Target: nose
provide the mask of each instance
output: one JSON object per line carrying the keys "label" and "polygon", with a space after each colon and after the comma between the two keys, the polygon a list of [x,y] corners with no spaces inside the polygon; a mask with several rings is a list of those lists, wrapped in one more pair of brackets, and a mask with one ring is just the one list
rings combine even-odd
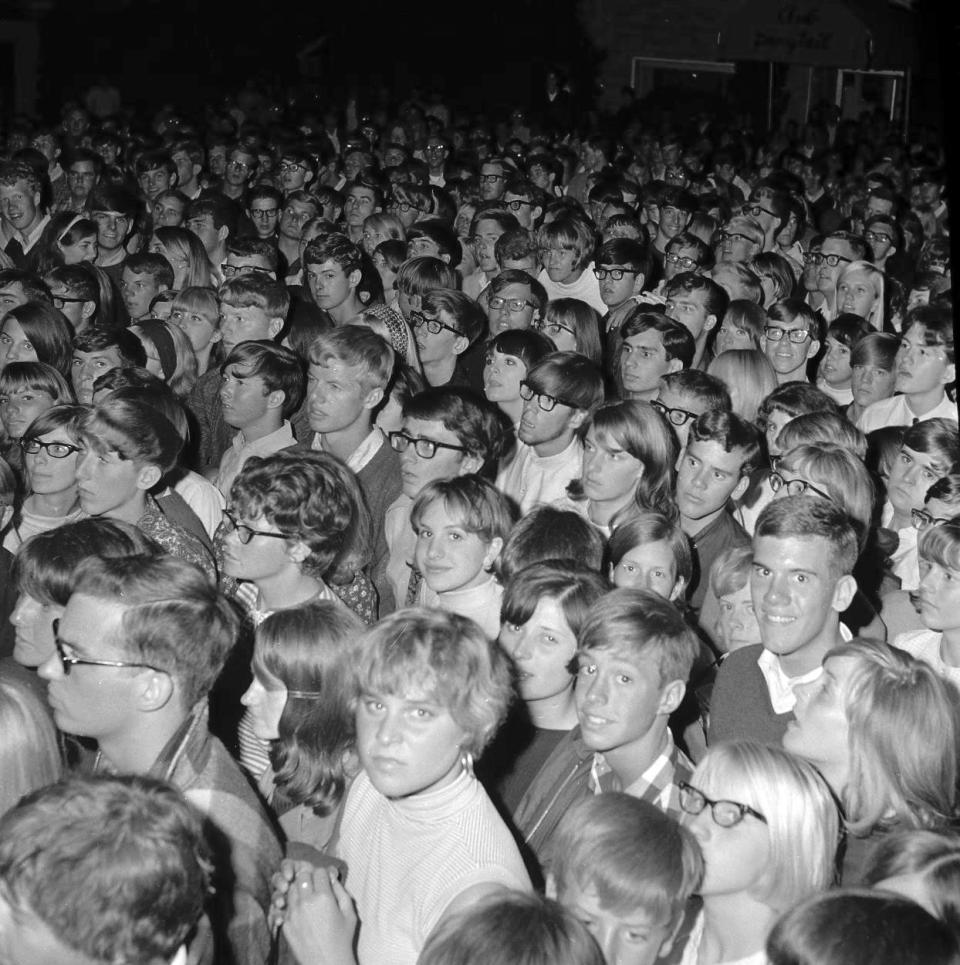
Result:
{"label": "nose", "polygon": [[587,704],[602,706],[607,702],[607,688],[600,674],[597,674],[592,677],[588,678],[589,682],[585,688],[579,687],[582,680],[577,682],[578,689],[585,690],[584,696],[584,700]]}
{"label": "nose", "polygon": [[695,475],[692,482],[695,487],[702,490],[707,488],[707,469],[704,467],[699,470]]}
{"label": "nose", "polygon": [[764,594],[764,600],[775,604],[779,601],[785,600],[789,598],[789,594],[785,592],[784,587],[780,580],[775,577],[770,580]]}
{"label": "nose", "polygon": [[255,678],[241,697],[241,705],[248,707],[254,707],[259,703],[262,697],[263,686]]}
{"label": "nose", "polygon": [[524,627],[521,627],[518,631],[512,644],[512,655],[515,661],[519,662],[529,660],[532,654],[529,636]]}
{"label": "nose", "polygon": [[397,716],[389,711],[384,713],[376,731],[376,738],[378,743],[385,745],[396,743],[401,739],[401,727],[400,722]]}
{"label": "nose", "polygon": [[92,461],[95,455],[91,450],[81,456],[77,465],[77,477],[78,481],[84,481],[92,477],[90,469],[92,465]]}
{"label": "nose", "polygon": [[427,541],[427,559],[439,559],[443,557],[443,543],[442,538],[438,535],[434,535]]}

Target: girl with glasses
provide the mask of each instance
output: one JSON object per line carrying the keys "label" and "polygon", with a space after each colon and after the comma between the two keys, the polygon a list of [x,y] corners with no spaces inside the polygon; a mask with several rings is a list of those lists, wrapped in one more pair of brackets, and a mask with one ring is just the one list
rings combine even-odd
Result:
{"label": "girl with glasses", "polygon": [[688,782],[680,783],[680,805],[685,814],[685,822],[701,846],[706,871],[699,891],[703,904],[683,953],[682,965],[766,965],[765,941],[778,917],[798,902],[828,887],[833,881],[839,822],[836,806],[829,789],[812,766],[775,747],[744,741],[717,744],[709,749]]}

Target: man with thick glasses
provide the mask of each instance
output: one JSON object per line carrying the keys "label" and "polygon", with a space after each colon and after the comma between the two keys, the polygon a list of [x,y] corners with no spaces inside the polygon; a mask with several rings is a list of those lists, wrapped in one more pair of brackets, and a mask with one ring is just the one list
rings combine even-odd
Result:
{"label": "man with thick glasses", "polygon": [[314,179],[316,175],[316,163],[309,153],[299,148],[289,148],[283,152],[278,166],[280,187],[286,196],[296,191],[304,190]]}
{"label": "man with thick glasses", "polygon": [[818,315],[808,306],[799,300],[789,299],[774,304],[768,311],[769,323],[764,329],[764,352],[775,371],[779,385],[791,382],[808,382],[807,363],[818,354],[821,342],[821,323]]}
{"label": "man with thick glasses", "polygon": [[39,668],[48,685],[48,698],[57,725],[63,731],[97,741],[96,769],[108,773],[137,774],[167,781],[183,793],[215,827],[214,864],[224,890],[208,906],[218,961],[256,964],[265,961],[271,944],[266,918],[269,900],[269,876],[281,858],[280,845],[260,802],[224,746],[208,730],[208,696],[238,636],[238,617],[211,581],[194,565],[168,555],[86,560],[77,570],[72,593],[54,629],[56,651]]}
{"label": "man with thick glasses", "polygon": [[867,259],[869,255],[869,248],[862,237],[843,231],[838,231],[827,235],[824,239],[817,260],[817,288],[824,298],[822,312],[827,323],[831,321],[838,315],[836,283],[845,267],[854,261]]}
{"label": "man with thick glasses", "polygon": [[496,201],[503,197],[506,187],[507,179],[512,170],[505,161],[499,158],[489,158],[482,164],[479,177],[480,185],[480,196],[482,201]]}
{"label": "man with thick glasses", "polygon": [[603,378],[598,368],[584,356],[571,352],[556,352],[547,356],[531,369],[519,388],[524,402],[515,453],[501,469],[497,479],[498,488],[517,502],[523,514],[541,503],[553,503],[565,497],[569,481],[580,477],[583,447],[575,432],[591,411],[604,401]]}
{"label": "man with thick glasses", "polygon": [[269,185],[259,184],[251,189],[248,196],[248,205],[246,213],[252,224],[257,238],[264,240],[276,241],[280,212],[283,206],[283,196],[281,192]]}
{"label": "man with thick glasses", "polygon": [[492,337],[507,329],[527,329],[543,317],[547,302],[547,296],[543,286],[526,272],[516,269],[504,269],[489,285],[487,304],[487,318],[488,336]]}
{"label": "man with thick glasses", "polygon": [[460,359],[482,334],[485,328],[485,318],[478,304],[461,292],[438,289],[427,293],[422,300],[422,311],[411,310],[410,317],[425,378],[430,386],[459,385],[475,388]]}

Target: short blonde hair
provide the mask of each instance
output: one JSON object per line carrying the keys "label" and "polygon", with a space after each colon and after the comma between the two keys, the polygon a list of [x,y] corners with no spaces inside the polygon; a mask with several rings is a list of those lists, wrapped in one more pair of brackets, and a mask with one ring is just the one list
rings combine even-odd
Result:
{"label": "short blonde hair", "polygon": [[780,748],[751,741],[735,741],[712,745],[693,773],[689,783],[708,796],[739,801],[764,815],[770,843],[768,864],[758,886],[762,892],[753,896],[778,911],[785,911],[803,899],[830,886],[835,876],[835,860],[839,839],[839,812],[829,788],[813,767]]}
{"label": "short blonde hair", "polygon": [[410,608],[397,611],[384,618],[359,640],[357,675],[358,693],[397,694],[405,690],[428,691],[469,735],[462,749],[477,755],[490,740],[505,715],[513,694],[507,659],[498,645],[489,641],[479,626],[469,618],[437,609]]}

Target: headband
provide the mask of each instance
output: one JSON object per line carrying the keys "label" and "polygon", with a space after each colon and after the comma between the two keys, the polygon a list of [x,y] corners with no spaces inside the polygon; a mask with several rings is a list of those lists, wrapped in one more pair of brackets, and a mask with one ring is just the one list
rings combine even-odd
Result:
{"label": "headband", "polygon": [[58,238],[58,243],[62,243],[64,238],[74,225],[82,220],[86,220],[86,216],[77,214],[64,229]]}
{"label": "headband", "polygon": [[138,328],[153,344],[159,356],[165,382],[169,380],[177,369],[177,356],[173,337],[167,327],[162,321],[155,319],[147,319],[137,323]]}

